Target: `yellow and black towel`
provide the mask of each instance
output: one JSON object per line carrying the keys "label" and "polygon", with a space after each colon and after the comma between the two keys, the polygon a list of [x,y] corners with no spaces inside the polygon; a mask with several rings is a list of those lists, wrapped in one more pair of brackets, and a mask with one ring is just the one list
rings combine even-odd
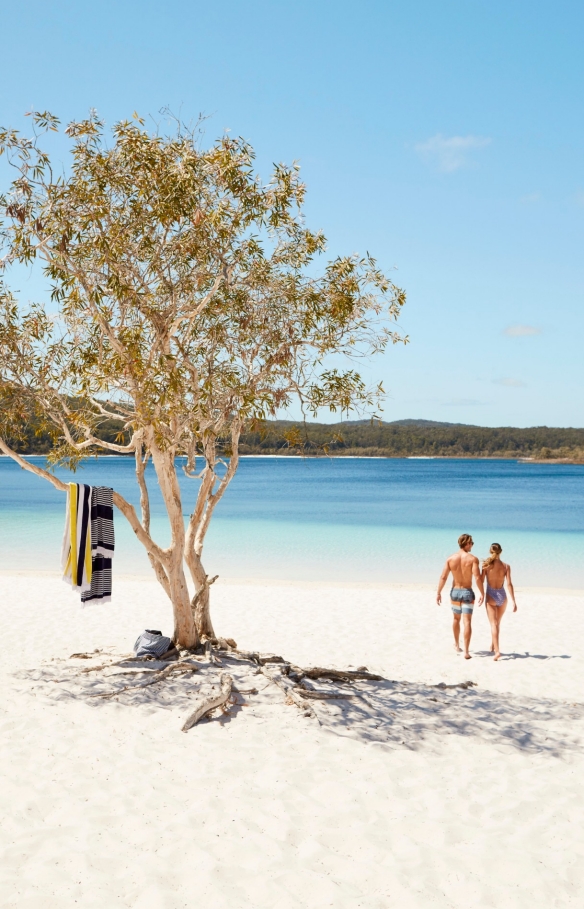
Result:
{"label": "yellow and black towel", "polygon": [[72,586],[73,590],[79,590],[83,593],[91,589],[92,569],[91,536],[91,489],[90,485],[70,483],[68,486],[65,527],[62,550],[61,564],[63,572],[63,579]]}

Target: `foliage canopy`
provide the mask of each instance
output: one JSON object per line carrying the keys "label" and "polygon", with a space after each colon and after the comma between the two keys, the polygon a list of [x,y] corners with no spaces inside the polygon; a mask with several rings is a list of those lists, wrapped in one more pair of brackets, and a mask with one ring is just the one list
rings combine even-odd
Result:
{"label": "foliage canopy", "polygon": [[[0,149],[16,170],[15,180],[0,200],[1,265],[4,273],[12,263],[42,262],[57,315],[38,302],[24,309],[5,283],[0,286],[0,438],[7,454],[9,441],[23,440],[29,420],[52,438],[51,460],[75,466],[83,456],[105,450],[134,454],[143,503],[139,535],[176,610],[184,557],[199,595],[208,581],[200,565],[203,540],[214,508],[237,468],[239,440],[243,429],[274,415],[297,396],[306,412],[375,409],[382,387],[368,388],[352,364],[340,370],[338,357],[367,357],[402,339],[393,326],[406,298],[370,257],[336,257],[316,276],[316,261],[325,249],[324,235],[306,228],[302,213],[305,190],[297,166],[276,165],[265,186],[253,171],[254,150],[243,140],[224,136],[205,150],[199,132],[177,122],[172,134],[148,131],[139,117],[116,124],[108,141],[103,122],[94,113],[64,130],[71,141],[71,167],[59,175],[40,143],[45,132],[59,129],[59,121],[48,112],[32,114],[34,136],[27,139],[14,130],[0,129]],[[151,540],[144,466],[152,457],[172,525],[172,545],[164,551]],[[186,454],[186,473],[199,479],[186,536],[175,469],[175,456]],[[106,439],[100,429],[106,421],[120,427],[114,441]],[[230,457],[222,473],[218,468],[224,454]]]}

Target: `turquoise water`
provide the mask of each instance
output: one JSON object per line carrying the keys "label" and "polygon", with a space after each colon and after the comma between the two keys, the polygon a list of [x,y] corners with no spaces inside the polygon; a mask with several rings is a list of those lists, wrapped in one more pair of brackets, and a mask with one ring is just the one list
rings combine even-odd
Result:
{"label": "turquoise water", "polygon": [[[584,468],[578,466],[524,464],[506,460],[460,460],[243,458],[238,473],[217,509],[206,543],[205,564],[208,573],[227,577],[354,582],[436,582],[445,556],[455,549],[459,533],[473,533],[476,555],[483,556],[494,539],[502,544],[519,585],[584,588]],[[0,457],[0,538],[5,568],[32,570],[58,570],[65,497],[48,483],[22,470],[8,458]],[[77,474],[78,481],[112,486],[137,505],[132,459],[110,457],[88,462]],[[116,512],[116,569],[118,573],[150,574],[149,562],[123,517]],[[164,545],[168,539],[168,529],[154,471],[149,469],[153,536]],[[186,513],[194,500],[197,481],[181,479]],[[67,482],[73,477],[61,469],[57,474]],[[43,457],[30,459],[44,466]]]}

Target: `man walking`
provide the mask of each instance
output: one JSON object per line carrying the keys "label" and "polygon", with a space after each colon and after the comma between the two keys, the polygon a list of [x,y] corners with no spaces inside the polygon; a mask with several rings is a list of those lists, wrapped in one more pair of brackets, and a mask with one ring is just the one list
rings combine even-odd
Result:
{"label": "man walking", "polygon": [[475,595],[472,585],[473,578],[475,579],[480,593],[479,606],[484,602],[484,592],[478,558],[472,555],[471,551],[474,544],[472,538],[469,534],[463,534],[458,539],[459,551],[450,556],[446,562],[440,578],[437,593],[437,604],[440,605],[442,601],[441,593],[451,572],[453,579],[453,586],[450,593],[451,604],[453,615],[453,631],[456,651],[461,653],[460,642],[460,622],[462,614],[463,620],[464,655],[465,659],[471,659],[469,651],[472,630],[471,626]]}

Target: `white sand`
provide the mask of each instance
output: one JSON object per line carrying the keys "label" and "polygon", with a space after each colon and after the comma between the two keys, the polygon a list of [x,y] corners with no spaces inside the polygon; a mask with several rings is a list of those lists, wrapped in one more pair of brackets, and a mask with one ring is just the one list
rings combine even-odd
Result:
{"label": "white sand", "polygon": [[[583,748],[584,596],[529,592],[519,593],[520,613],[504,617],[501,649],[514,656],[497,663],[480,652],[490,640],[484,611],[476,610],[473,660],[466,662],[452,651],[449,607],[436,608],[431,590],[218,583],[214,591],[214,619],[219,633],[235,637],[241,647],[279,652],[300,665],[361,665],[406,684],[371,690],[372,720],[360,706],[318,706],[323,726],[285,703],[277,688],[246,697],[248,706],[202,723],[184,735],[179,729],[189,710],[188,684],[150,687],[149,692],[91,701],[67,676],[70,653],[106,647],[126,653],[143,627],[171,630],[170,611],[155,582],[117,579],[115,604],[82,609],[58,578],[1,575],[4,641],[0,710],[2,787],[0,903],[3,907],[176,909],[203,905],[209,909],[320,909],[462,907],[473,909],[582,906],[584,898],[584,753]],[[470,691],[427,687],[469,679],[479,684]]]}

